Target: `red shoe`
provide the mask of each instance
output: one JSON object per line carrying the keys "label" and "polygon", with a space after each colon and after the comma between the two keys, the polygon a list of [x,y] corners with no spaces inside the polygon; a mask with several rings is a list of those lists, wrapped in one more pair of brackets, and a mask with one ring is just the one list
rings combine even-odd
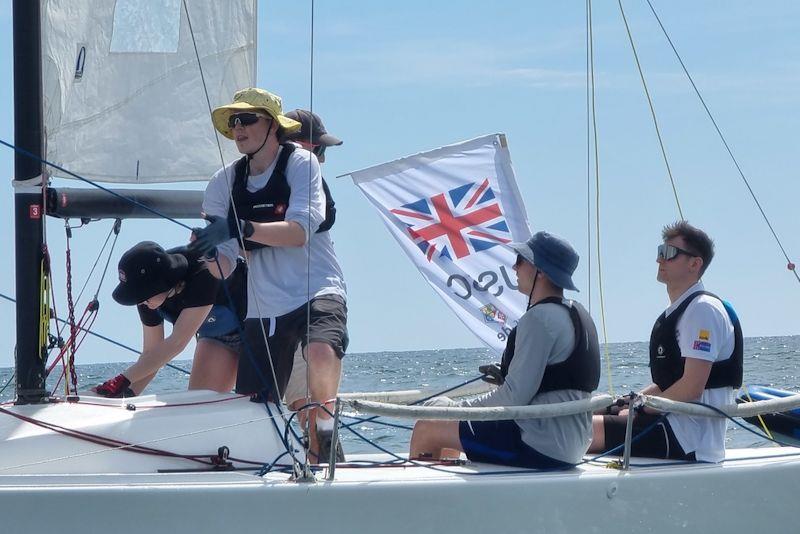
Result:
{"label": "red shoe", "polygon": [[110,398],[120,398],[133,397],[137,395],[129,388],[131,382],[122,374],[120,374],[115,377],[94,388],[95,392],[102,396]]}

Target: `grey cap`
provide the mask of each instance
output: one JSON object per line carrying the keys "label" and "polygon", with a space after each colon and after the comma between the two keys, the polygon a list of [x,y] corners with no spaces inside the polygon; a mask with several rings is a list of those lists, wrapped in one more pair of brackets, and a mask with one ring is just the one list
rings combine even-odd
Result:
{"label": "grey cap", "polygon": [[572,280],[572,275],[577,267],[579,260],[579,256],[572,246],[564,239],[544,231],[535,233],[526,243],[515,242],[507,245],[527,261],[541,270],[556,286],[570,290],[579,291],[575,286]]}

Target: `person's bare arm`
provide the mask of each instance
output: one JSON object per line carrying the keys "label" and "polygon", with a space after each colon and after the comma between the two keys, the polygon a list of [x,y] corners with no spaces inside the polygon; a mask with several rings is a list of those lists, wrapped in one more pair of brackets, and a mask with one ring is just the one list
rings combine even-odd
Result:
{"label": "person's bare arm", "polygon": [[[164,341],[164,326],[163,323],[156,326],[151,326],[143,325],[143,353],[153,349],[153,348]],[[130,387],[134,392],[142,392],[155,376],[157,372],[154,372],[149,375],[132,383]]]}
{"label": "person's bare arm", "polygon": [[[695,358],[685,358],[684,371],[682,377],[668,388],[662,392],[655,383],[641,391],[642,393],[654,395],[677,401],[686,402],[692,402],[698,400],[701,396],[703,392],[712,368],[713,362],[706,360]],[[652,412],[650,408],[645,408],[646,413]],[[648,391],[652,386],[656,387],[654,391]]]}
{"label": "person's bare arm", "polygon": [[[145,379],[154,374],[162,367],[183,350],[205,320],[212,306],[206,305],[182,310],[169,336],[156,343],[143,351],[137,362],[127,369],[123,374],[133,384]],[[134,392],[139,393],[134,387]]]}

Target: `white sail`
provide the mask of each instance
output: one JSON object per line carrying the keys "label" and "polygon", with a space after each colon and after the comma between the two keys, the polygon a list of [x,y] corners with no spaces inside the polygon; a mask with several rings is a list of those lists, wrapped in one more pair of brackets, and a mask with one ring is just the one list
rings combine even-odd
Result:
{"label": "white sail", "polygon": [[531,234],[524,205],[515,180],[505,134],[492,134],[351,173],[352,179],[378,211],[389,230],[432,287],[464,323],[488,346],[499,353],[504,349],[508,334],[525,310],[526,298],[516,291],[516,277],[512,269],[516,254],[503,243],[526,240]]}
{"label": "white sail", "polygon": [[[187,0],[189,20],[181,0],[44,0],[42,7],[42,58],[46,159],[90,180],[124,183],[149,183],[206,180],[222,165],[209,113],[189,25],[190,20],[212,106],[228,103],[236,90],[255,85],[256,0]],[[221,143],[226,163],[238,155],[230,143]],[[50,169],[51,175],[65,175]]]}

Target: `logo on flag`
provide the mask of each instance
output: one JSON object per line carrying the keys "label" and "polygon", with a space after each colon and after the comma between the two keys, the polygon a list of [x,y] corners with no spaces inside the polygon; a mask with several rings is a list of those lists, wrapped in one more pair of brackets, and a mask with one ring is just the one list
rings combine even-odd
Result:
{"label": "logo on flag", "polygon": [[488,304],[480,308],[480,310],[484,315],[485,322],[489,323],[492,322],[496,322],[501,324],[505,324],[507,320],[506,314],[501,311],[495,306],[492,304]]}
{"label": "logo on flag", "polygon": [[511,234],[496,197],[487,180],[469,183],[441,193],[412,202],[390,211],[407,225],[407,233],[424,254],[429,262],[436,255],[450,259],[461,259],[471,255],[511,241]]}

